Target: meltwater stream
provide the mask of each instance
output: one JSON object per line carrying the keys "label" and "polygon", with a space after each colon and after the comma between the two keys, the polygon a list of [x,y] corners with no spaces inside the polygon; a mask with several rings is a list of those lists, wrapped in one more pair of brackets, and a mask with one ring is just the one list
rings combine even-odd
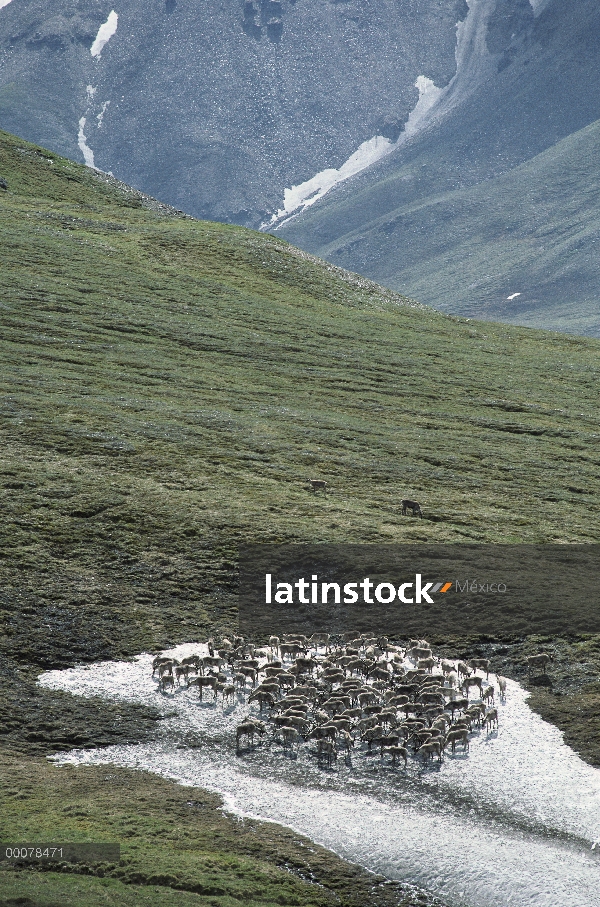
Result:
{"label": "meltwater stream", "polygon": [[[302,747],[297,757],[285,756],[279,743],[265,742],[236,756],[235,727],[251,709],[241,700],[229,707],[199,701],[197,692],[182,688],[174,694],[160,694],[152,677],[152,655],[142,654],[133,662],[110,662],[42,674],[40,685],[81,695],[140,702],[160,708],[166,716],[153,743],[65,753],[54,758],[61,763],[109,763],[155,772],[184,784],[197,785],[222,794],[227,811],[277,822],[292,828],[350,860],[387,877],[421,886],[451,905],[477,907],[598,907],[600,900],[600,832],[600,771],[588,766],[562,740],[561,732],[528,709],[526,691],[509,680],[505,702],[499,705],[499,731],[472,735],[469,753],[447,753],[441,765],[421,766],[415,759],[395,767],[375,753],[353,752],[350,765],[340,756],[331,771],[319,768],[309,746]],[[202,649],[198,644],[177,647],[168,653],[179,659]]]}

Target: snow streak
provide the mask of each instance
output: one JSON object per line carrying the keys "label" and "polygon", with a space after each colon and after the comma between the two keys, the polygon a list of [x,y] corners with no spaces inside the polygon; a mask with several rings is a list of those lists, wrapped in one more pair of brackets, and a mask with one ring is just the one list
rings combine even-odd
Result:
{"label": "snow streak", "polygon": [[86,121],[86,117],[81,117],[79,121],[78,145],[83,154],[86,166],[94,169],[94,154],[91,148],[87,144],[87,139],[84,132]]}
{"label": "snow streak", "polygon": [[118,15],[113,9],[109,15],[107,20],[99,29],[96,37],[91,47],[90,52],[93,57],[99,57],[104,47],[111,37],[116,33],[118,21]]}
{"label": "snow streak", "polygon": [[307,208],[325,195],[334,186],[365,169],[389,153],[393,146],[389,139],[382,136],[376,136],[362,143],[359,147],[339,169],[329,168],[318,173],[311,179],[289,189],[284,189],[284,206],[272,218],[270,222],[262,225],[263,229],[279,226],[283,223],[294,213]]}

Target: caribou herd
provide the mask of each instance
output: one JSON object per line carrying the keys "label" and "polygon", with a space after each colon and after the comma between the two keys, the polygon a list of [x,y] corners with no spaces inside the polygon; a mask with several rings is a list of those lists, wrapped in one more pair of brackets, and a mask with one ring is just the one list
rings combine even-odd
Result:
{"label": "caribou herd", "polygon": [[[236,727],[235,742],[239,755],[261,741],[276,743],[286,755],[296,754],[302,745],[315,755],[320,765],[330,767],[341,753],[350,762],[352,749],[390,759],[392,766],[401,761],[406,768],[410,757],[428,763],[436,758],[440,763],[448,752],[468,753],[470,736],[485,729],[486,735],[498,727],[497,700],[506,700],[507,680],[495,674],[495,683],[490,678],[489,659],[480,658],[464,661],[436,657],[427,641],[411,639],[406,647],[391,644],[386,637],[317,634],[270,638],[268,647],[259,649],[239,636],[224,637],[217,643],[209,638],[206,655],[194,654],[180,661],[160,655],[153,660],[153,674],[162,693],[183,687],[197,689],[199,699],[218,703],[220,697],[223,709],[243,702],[254,710]],[[552,655],[541,654],[528,658],[529,668],[545,668]]]}

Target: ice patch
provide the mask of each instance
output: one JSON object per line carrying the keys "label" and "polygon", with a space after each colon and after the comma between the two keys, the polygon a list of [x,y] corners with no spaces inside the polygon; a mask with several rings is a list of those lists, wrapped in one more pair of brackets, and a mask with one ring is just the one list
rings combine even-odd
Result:
{"label": "ice patch", "polygon": [[97,116],[97,128],[101,128],[105,112],[110,104],[110,100],[104,102],[102,108],[100,112]]}
{"label": "ice patch", "polygon": [[87,144],[87,140],[84,131],[86,123],[86,117],[81,117],[79,121],[78,145],[83,154],[86,166],[95,169],[94,160],[94,154],[91,148]]}
{"label": "ice patch", "polygon": [[511,301],[516,298],[520,296],[522,294],[519,292],[517,292],[510,295],[506,298],[508,299],[506,300]]}
{"label": "ice patch", "polygon": [[117,29],[118,19],[118,15],[113,9],[109,15],[107,21],[100,27],[96,37],[91,47],[90,52],[93,57],[99,57],[104,47],[109,40],[115,33]]}
{"label": "ice patch", "polygon": [[88,102],[92,101],[94,97],[96,92],[96,88],[91,85],[88,85],[86,89],[87,94]]}

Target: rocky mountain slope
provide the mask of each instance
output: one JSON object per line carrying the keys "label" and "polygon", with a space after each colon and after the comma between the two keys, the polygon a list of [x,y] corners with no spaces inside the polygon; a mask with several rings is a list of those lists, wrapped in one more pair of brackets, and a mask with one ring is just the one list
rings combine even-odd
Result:
{"label": "rocky mountain slope", "polygon": [[449,83],[455,72],[456,23],[468,14],[466,0],[343,0],[193,0],[131,0],[121,7],[117,0],[2,0],[0,11],[0,126],[76,160],[89,162],[196,216],[257,226],[278,211],[285,187],[303,182],[327,167],[339,167],[364,142],[377,135],[395,141],[420,95],[414,82],[422,74],[441,86]]}
{"label": "rocky mountain slope", "polygon": [[600,328],[598,230],[595,127],[589,125],[600,119],[600,96],[596,75],[600,61],[600,7],[591,0],[533,3],[528,0],[473,1],[459,42],[458,71],[447,90],[442,92],[415,134],[400,142],[382,161],[335,189],[298,216],[281,223],[280,233],[295,243],[447,311],[598,335]]}
{"label": "rocky mountain slope", "polygon": [[379,0],[194,0],[132,0],[124,9],[114,0],[0,0],[0,126],[103,170],[193,215],[278,232],[295,244],[445,311],[594,335],[600,334],[600,303],[594,144],[583,130],[600,119],[597,73],[600,62],[600,8],[595,0]]}

